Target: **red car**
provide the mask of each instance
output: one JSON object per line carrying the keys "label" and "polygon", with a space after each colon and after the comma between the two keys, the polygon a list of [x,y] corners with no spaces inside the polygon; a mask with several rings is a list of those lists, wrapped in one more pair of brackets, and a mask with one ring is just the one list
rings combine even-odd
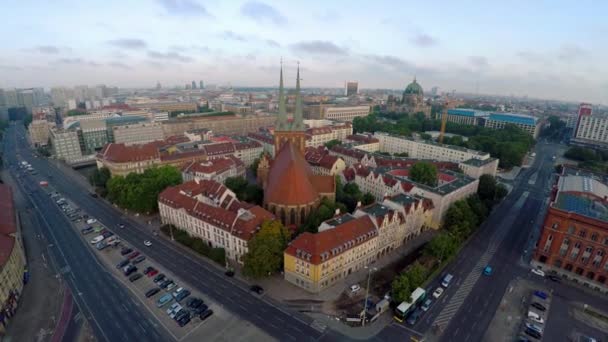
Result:
{"label": "red car", "polygon": [[140,255],[140,252],[138,251],[136,251],[127,256],[128,259],[131,260]]}
{"label": "red car", "polygon": [[147,275],[148,277],[152,277],[158,274],[159,272],[158,270],[154,269],[150,271]]}

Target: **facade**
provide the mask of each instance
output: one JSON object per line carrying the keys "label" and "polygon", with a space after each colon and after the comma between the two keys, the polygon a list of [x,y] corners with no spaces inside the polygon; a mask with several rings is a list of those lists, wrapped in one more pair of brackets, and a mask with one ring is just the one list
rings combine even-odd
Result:
{"label": "facade", "polygon": [[345,94],[347,97],[354,96],[358,94],[358,82],[354,81],[348,81],[350,82],[346,82],[345,90]]}
{"label": "facade", "polygon": [[137,108],[142,108],[164,112],[198,112],[198,107],[197,103],[193,102],[147,102],[145,103],[138,103],[130,104],[130,106]]}
{"label": "facade", "polygon": [[124,143],[125,145],[142,144],[154,141],[163,140],[164,138],[164,134],[161,123],[157,122],[143,122],[127,125],[121,125],[112,127],[113,139],[115,143]]}
{"label": "facade", "polygon": [[171,224],[185,231],[191,236],[199,238],[213,248],[223,248],[226,253],[226,258],[233,262],[242,264],[242,258],[248,251],[248,241],[253,237],[264,221],[275,219],[272,214],[260,207],[238,201],[235,194],[223,185],[217,182],[206,180],[193,180],[174,187],[169,187],[159,194],[158,204],[160,217],[163,224]]}
{"label": "facade", "polygon": [[335,176],[341,174],[346,167],[345,162],[340,158],[334,155],[330,155],[326,148],[321,147],[316,149],[312,148],[307,148],[306,151],[305,158],[308,163],[311,167],[313,174],[318,175],[326,175]]}
{"label": "facade", "polygon": [[[306,144],[307,147],[317,147],[325,145],[328,141],[337,140],[341,141],[345,139],[354,132],[350,123],[339,123],[331,122],[324,126],[311,127],[307,129],[306,134],[307,135]],[[324,120],[305,120],[305,124],[309,121],[326,121]]]}
{"label": "facade", "polygon": [[482,126],[492,129],[502,129],[508,124],[514,125],[529,133],[532,137],[536,139],[540,132],[540,121],[535,117],[523,114],[507,113],[496,113],[470,109],[458,108],[448,109],[448,121],[461,124]]}
{"label": "facade", "polygon": [[104,119],[97,119],[93,120],[85,120],[80,122],[80,131],[84,148],[84,154],[93,154],[101,149],[105,145],[109,142],[108,139],[107,128],[106,123]]}
{"label": "facade", "polygon": [[317,293],[334,285],[352,273],[360,270],[395,250],[406,243],[426,229],[432,213],[432,205],[430,201],[416,196],[398,195],[386,199],[382,202],[359,208],[352,214],[337,216],[322,223],[316,234],[305,232],[294,239],[284,253],[284,274],[285,280],[310,292]]}
{"label": "facade", "polygon": [[18,228],[18,221],[11,189],[6,185],[0,183],[0,337],[5,333],[5,327],[16,312],[17,306],[23,290],[23,282],[26,263],[23,247]]}
{"label": "facade", "polygon": [[608,293],[608,232],[608,211],[607,207],[608,189],[604,176],[562,174],[559,178],[552,194],[551,201],[544,220],[541,234],[533,258],[533,265],[546,271],[550,271],[588,287],[598,290],[604,293]]}
{"label": "facade", "polygon": [[303,121],[302,104],[300,89],[299,66],[298,68],[296,86],[296,105],[293,122],[288,122],[287,118],[282,68],[280,74],[279,103],[279,111],[275,127],[274,138],[276,156],[272,161],[266,154],[261,158],[258,168],[258,177],[264,189],[264,207],[275,215],[285,225],[299,225],[305,222],[306,218],[317,208],[324,197],[334,201],[336,185],[334,176],[315,175],[304,158],[306,133]]}
{"label": "facade", "polygon": [[264,149],[262,145],[258,142],[247,139],[243,139],[242,141],[236,142],[234,144],[234,156],[241,160],[246,167],[253,165],[254,161],[259,158],[262,154]]}
{"label": "facade", "polygon": [[83,155],[80,142],[80,139],[77,131],[52,129],[50,132],[50,136],[52,148],[52,152],[55,158],[63,160],[69,163],[82,159]]}
{"label": "facade", "polygon": [[366,105],[367,106],[341,106],[323,107],[323,118],[331,120],[352,122],[355,117],[363,117],[368,116],[371,112],[371,107]]}
{"label": "facade", "polygon": [[224,157],[211,159],[199,162],[190,162],[185,164],[182,168],[182,178],[184,182],[195,180],[210,180],[223,184],[226,179],[230,177],[245,177],[246,168],[242,161],[235,157],[232,156],[228,157]]}
{"label": "facade", "polygon": [[596,116],[592,115],[592,105],[583,103],[579,107],[576,128],[574,135],[573,143],[593,147],[608,148],[608,117],[602,116]]}
{"label": "facade", "polygon": [[182,135],[187,131],[206,128],[212,131],[216,134],[237,135],[246,135],[249,133],[256,132],[262,127],[267,127],[273,125],[276,119],[276,116],[265,114],[252,114],[250,115],[227,115],[215,116],[211,115],[195,117],[191,115],[181,118],[173,118],[163,122],[163,128],[165,136],[171,136]]}
{"label": "facade", "polygon": [[50,129],[55,125],[45,120],[34,120],[29,124],[28,130],[31,142],[35,147],[48,145],[50,137]]}

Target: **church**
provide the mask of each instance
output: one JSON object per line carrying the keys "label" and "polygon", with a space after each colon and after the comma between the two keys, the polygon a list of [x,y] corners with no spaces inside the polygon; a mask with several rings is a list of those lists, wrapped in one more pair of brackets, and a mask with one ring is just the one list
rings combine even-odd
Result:
{"label": "church", "polygon": [[431,114],[431,106],[424,101],[424,96],[423,89],[414,77],[413,82],[408,85],[403,92],[401,100],[390,95],[387,103],[388,110],[406,112],[412,114],[422,112],[426,118],[430,118]]}
{"label": "church", "polygon": [[280,77],[278,114],[274,132],[275,158],[266,155],[261,158],[258,168],[258,181],[264,189],[264,207],[275,215],[286,226],[303,224],[308,216],[319,206],[322,199],[327,197],[331,202],[335,200],[336,183],[334,176],[320,175],[314,175],[310,166],[305,159],[306,128],[303,121],[303,115],[299,66],[297,71],[295,109],[292,121],[288,120],[286,108],[286,99],[283,80],[283,69],[281,65]]}

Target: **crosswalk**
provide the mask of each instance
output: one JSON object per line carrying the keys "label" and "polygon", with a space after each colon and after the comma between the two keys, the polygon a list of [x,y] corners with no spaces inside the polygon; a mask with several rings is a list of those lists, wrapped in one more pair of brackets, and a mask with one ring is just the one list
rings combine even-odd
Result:
{"label": "crosswalk", "polygon": [[311,324],[310,326],[314,329],[322,333],[326,330],[327,326],[327,325],[317,320],[314,320]]}
{"label": "crosswalk", "polygon": [[[450,299],[446,305],[435,319],[432,325],[444,328],[447,326],[452,318],[458,311],[472,290],[482,273],[483,268],[488,264],[495,254],[504,237],[508,231],[507,227],[511,226],[515,218],[512,214],[506,227],[500,227],[492,236],[486,250],[462,283],[458,284],[458,288],[456,292]],[[517,210],[522,207],[529,194],[526,190],[514,205],[512,210]]]}

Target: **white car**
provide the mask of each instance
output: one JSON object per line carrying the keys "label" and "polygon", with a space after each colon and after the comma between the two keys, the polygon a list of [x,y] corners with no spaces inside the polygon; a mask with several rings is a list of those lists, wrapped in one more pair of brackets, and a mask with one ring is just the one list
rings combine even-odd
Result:
{"label": "white car", "polygon": [[183,287],[180,287],[172,294],[174,298],[177,297],[177,296],[180,292],[184,290]]}
{"label": "white car", "polygon": [[173,303],[166,311],[167,315],[169,315],[173,312],[182,308],[180,304],[178,303]]}
{"label": "white car", "polygon": [[90,241],[90,243],[95,245],[96,244],[104,240],[106,238],[102,235],[98,235],[100,236],[97,236]]}
{"label": "white car", "polygon": [[145,240],[144,243],[145,246],[150,247],[152,244],[150,240]]}
{"label": "white car", "polygon": [[531,272],[535,274],[540,276],[545,277],[545,273],[542,270],[538,269],[531,269]]}
{"label": "white car", "polygon": [[353,284],[355,285],[351,285],[350,288],[351,293],[355,293],[359,291],[362,288],[357,284]]}
{"label": "white car", "polygon": [[88,224],[92,224],[97,222],[97,220],[95,218],[91,218],[87,220],[86,223]]}
{"label": "white car", "polygon": [[443,294],[444,290],[443,288],[439,287],[432,293],[433,297],[437,299]]}

